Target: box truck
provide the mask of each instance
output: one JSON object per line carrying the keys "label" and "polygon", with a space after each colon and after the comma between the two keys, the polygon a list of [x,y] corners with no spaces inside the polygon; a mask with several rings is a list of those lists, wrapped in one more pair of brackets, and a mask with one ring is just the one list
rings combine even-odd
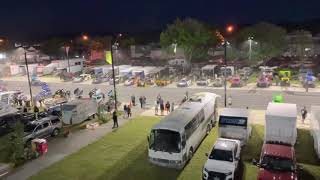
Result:
{"label": "box truck", "polygon": [[319,159],[320,159],[320,106],[312,106],[311,108],[310,125],[310,132],[313,138],[314,142],[314,148]]}
{"label": "box truck", "polygon": [[90,117],[94,118],[96,113],[97,113],[97,106],[98,106],[95,100],[89,99],[78,99],[71,101],[63,105],[61,108],[62,119],[63,123],[70,125],[74,124],[78,124],[90,118]]}
{"label": "box truck", "polygon": [[294,146],[297,136],[297,130],[296,126],[297,122],[297,108],[296,104],[280,103],[269,103],[267,109],[265,116],[265,138],[263,142],[268,143],[287,144],[288,145]]}

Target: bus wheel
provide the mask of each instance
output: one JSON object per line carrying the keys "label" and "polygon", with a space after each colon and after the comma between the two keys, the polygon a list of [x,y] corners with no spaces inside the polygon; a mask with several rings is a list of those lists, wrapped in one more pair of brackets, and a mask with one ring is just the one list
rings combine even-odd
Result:
{"label": "bus wheel", "polygon": [[206,134],[209,135],[211,128],[210,124],[207,125]]}
{"label": "bus wheel", "polygon": [[191,147],[189,151],[189,155],[188,153],[189,157],[188,160],[190,161],[193,155],[193,148]]}

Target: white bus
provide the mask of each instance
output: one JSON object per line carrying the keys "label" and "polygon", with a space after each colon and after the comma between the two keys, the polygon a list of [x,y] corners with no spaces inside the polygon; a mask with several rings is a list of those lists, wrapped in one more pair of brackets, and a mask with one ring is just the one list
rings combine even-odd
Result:
{"label": "white bus", "polygon": [[171,113],[152,128],[150,135],[148,138],[149,144],[148,154],[150,162],[156,165],[180,169],[184,167],[187,162],[191,159],[195,151],[202,141],[206,134],[208,134],[215,123],[217,119],[217,101],[218,95],[211,93],[203,92],[195,94],[187,101]]}

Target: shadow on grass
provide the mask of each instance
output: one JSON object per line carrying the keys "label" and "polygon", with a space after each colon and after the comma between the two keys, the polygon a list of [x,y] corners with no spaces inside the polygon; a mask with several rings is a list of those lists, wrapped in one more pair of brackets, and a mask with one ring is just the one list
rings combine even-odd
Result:
{"label": "shadow on grass", "polygon": [[[158,180],[174,180],[178,178],[180,171],[178,170],[159,167],[153,165],[149,163],[148,158],[148,150],[146,141],[143,141],[138,145],[136,147],[120,160],[110,169],[97,179],[112,180],[124,180],[122,179],[131,180],[145,180],[149,179]],[[121,151],[121,149],[118,150]]]}
{"label": "shadow on grass", "polygon": [[242,160],[245,161],[250,162],[251,164],[252,159],[259,159],[261,150],[263,144],[264,132],[264,127],[260,125],[253,125],[252,128],[251,136],[248,142],[243,148],[241,154],[242,152]]}
{"label": "shadow on grass", "polygon": [[298,129],[298,134],[297,141],[295,145],[295,150],[296,154],[297,162],[307,164],[316,165],[320,165],[320,161],[319,161],[315,151],[314,148],[314,144],[312,136],[310,135],[310,131],[308,130],[302,129]]}
{"label": "shadow on grass", "polygon": [[299,180],[318,180],[319,178],[320,177],[315,177],[307,170],[305,169],[300,172],[299,173]]}

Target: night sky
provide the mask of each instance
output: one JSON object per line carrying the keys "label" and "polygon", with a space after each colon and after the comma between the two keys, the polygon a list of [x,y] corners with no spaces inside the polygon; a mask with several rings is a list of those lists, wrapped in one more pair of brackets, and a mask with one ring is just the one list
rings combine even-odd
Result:
{"label": "night sky", "polygon": [[238,24],[249,23],[253,23],[264,20],[274,22],[302,21],[304,20],[320,18],[320,0],[218,0],[145,0],[59,0],[2,0],[0,7],[0,36],[6,36],[12,39],[20,39],[63,34],[82,33],[125,32],[143,32],[162,29],[166,24],[171,22],[178,17],[182,18],[187,17],[194,17],[211,24],[219,24],[234,23]]}

